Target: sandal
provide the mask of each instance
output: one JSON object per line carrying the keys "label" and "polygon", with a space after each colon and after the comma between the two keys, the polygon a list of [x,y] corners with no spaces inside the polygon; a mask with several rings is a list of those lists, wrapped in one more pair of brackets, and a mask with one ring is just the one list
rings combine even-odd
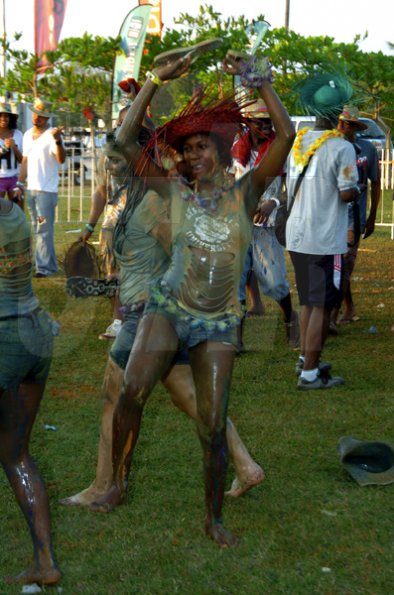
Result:
{"label": "sandal", "polygon": [[104,296],[105,297],[114,297],[118,291],[119,285],[119,281],[116,279],[106,280],[108,279],[96,279],[74,276],[67,279],[66,284],[66,293],[72,297],[81,298]]}
{"label": "sandal", "polygon": [[164,65],[169,59],[174,59],[174,60],[182,58],[190,54],[192,63],[198,58],[201,53],[217,49],[222,43],[222,38],[211,38],[191,46],[169,50],[159,54],[153,58],[153,62],[154,66]]}
{"label": "sandal", "polygon": [[356,315],[352,315],[354,316],[342,316],[339,321],[339,324],[348,324],[354,322],[356,322],[360,320],[360,317]]}

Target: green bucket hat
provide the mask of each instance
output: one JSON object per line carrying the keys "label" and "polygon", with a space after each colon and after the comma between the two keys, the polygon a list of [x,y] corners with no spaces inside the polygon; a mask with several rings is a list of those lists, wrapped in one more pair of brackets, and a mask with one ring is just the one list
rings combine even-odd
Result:
{"label": "green bucket hat", "polygon": [[340,437],[337,448],[341,462],[350,475],[356,480],[359,485],[363,486],[371,484],[382,485],[386,485],[394,482],[394,444],[377,441],[365,441],[357,440],[349,436]]}
{"label": "green bucket hat", "polygon": [[296,88],[299,94],[299,101],[301,109],[305,114],[312,115],[323,118],[333,118],[338,117],[343,108],[344,104],[348,103],[353,93],[352,87],[348,81],[342,76],[333,74],[325,73],[310,78],[298,84]]}

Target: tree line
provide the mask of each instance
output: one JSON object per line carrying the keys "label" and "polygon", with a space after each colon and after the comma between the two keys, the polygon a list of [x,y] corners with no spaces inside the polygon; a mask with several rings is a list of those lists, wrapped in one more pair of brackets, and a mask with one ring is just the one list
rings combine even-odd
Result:
{"label": "tree line", "polygon": [[[115,54],[122,51],[120,38],[93,36],[86,33],[80,38],[67,38],[60,42],[56,50],[46,52],[45,57],[49,65],[44,74],[38,74],[40,61],[43,57],[28,52],[13,49],[13,41],[2,40],[8,68],[5,77],[0,77],[1,95],[12,93],[20,100],[30,101],[36,95],[42,96],[53,102],[57,113],[66,115],[69,125],[84,125],[84,114],[88,110],[104,120],[108,129],[111,124],[111,82]],[[338,43],[330,36],[305,37],[284,28],[270,28],[257,52],[269,57],[273,67],[276,89],[291,114],[298,113],[296,86],[299,81],[317,71],[330,71],[344,74],[352,83],[354,90],[353,101],[366,116],[381,118],[394,131],[394,57],[380,52],[362,52],[358,46],[363,36],[357,35],[352,43]],[[192,75],[162,87],[152,108],[157,122],[169,117],[189,98],[196,86],[201,85],[223,93],[230,91],[233,82],[223,72],[219,65],[228,48],[246,50],[249,43],[248,30],[252,23],[244,17],[224,18],[209,5],[201,5],[197,17],[181,12],[174,28],[165,30],[163,37],[147,36],[140,72],[140,81],[144,80],[146,70],[150,68],[155,55],[175,47],[190,45],[212,37],[220,37],[223,41],[222,47],[211,54],[203,54],[199,59]],[[264,15],[259,15],[255,21],[264,20]],[[387,43],[390,49],[394,49],[394,44]]]}

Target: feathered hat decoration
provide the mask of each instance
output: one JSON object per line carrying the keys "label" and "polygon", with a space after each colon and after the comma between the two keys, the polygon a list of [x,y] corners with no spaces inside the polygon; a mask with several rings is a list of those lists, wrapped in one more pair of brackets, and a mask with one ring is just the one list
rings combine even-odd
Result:
{"label": "feathered hat decoration", "polygon": [[348,103],[353,93],[352,85],[342,76],[337,74],[324,73],[317,75],[299,83],[295,88],[299,93],[299,103],[302,110],[305,114],[326,118],[333,118],[338,117],[343,108],[344,104]]}
{"label": "feathered hat decoration", "polygon": [[[182,153],[185,139],[195,134],[203,134],[212,135],[217,141],[219,150],[229,154],[236,135],[241,133],[251,121],[241,110],[246,106],[235,101],[233,94],[220,100],[214,99],[207,99],[207,94],[199,90],[192,97],[178,115],[156,129],[155,133],[144,149],[144,153],[165,154],[169,147],[177,152]],[[247,103],[252,103],[249,99]]]}

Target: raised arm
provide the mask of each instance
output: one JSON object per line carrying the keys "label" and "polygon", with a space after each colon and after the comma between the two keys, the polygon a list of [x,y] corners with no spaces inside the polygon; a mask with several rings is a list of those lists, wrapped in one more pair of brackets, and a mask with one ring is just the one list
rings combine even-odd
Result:
{"label": "raised arm", "polygon": [[[171,79],[177,78],[186,72],[190,63],[190,58],[186,56],[161,66],[157,66],[153,72],[148,74],[146,81],[127,113],[126,116],[116,134],[116,143],[119,149],[123,154],[134,170],[141,164],[142,151],[141,147],[138,143],[138,135],[143,121],[144,115],[158,87],[164,82]],[[163,177],[167,177],[167,172],[154,163],[154,161],[150,159],[146,165],[143,174],[146,179],[147,187],[152,189],[163,194]]]}
{"label": "raised arm", "polygon": [[[270,83],[269,70],[266,77],[260,77],[263,79],[260,85],[256,89],[264,101],[266,105],[275,130],[276,136],[267,153],[257,166],[250,173],[255,196],[246,198],[250,203],[247,207],[249,212],[253,215],[259,198],[275,177],[281,174],[281,171],[294,141],[295,135],[294,127],[284,106]],[[242,71],[244,62],[233,54],[232,56],[231,51],[227,55],[224,64],[225,71],[236,75]]]}

